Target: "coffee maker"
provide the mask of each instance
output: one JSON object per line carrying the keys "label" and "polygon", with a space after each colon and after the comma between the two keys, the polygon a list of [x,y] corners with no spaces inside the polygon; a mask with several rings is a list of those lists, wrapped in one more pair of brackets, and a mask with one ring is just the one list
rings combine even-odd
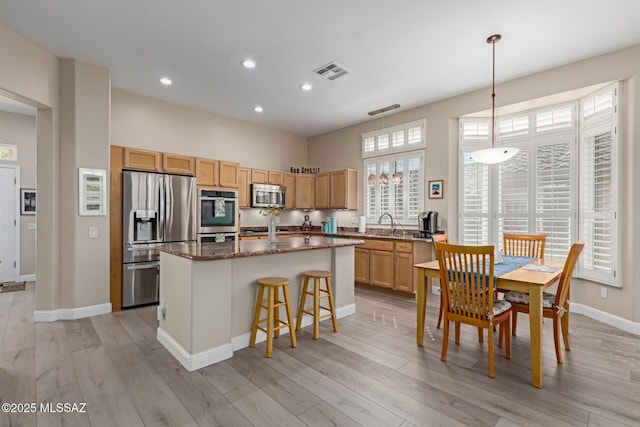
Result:
{"label": "coffee maker", "polygon": [[435,234],[442,233],[438,229],[438,211],[426,211],[418,215],[419,228],[419,232],[414,234],[415,237],[419,237],[428,238]]}

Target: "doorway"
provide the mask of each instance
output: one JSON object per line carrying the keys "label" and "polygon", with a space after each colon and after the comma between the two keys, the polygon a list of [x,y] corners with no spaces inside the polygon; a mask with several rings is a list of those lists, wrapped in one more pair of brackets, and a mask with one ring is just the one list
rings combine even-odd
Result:
{"label": "doorway", "polygon": [[12,282],[18,280],[19,272],[19,236],[18,217],[19,200],[18,196],[19,180],[20,173],[19,166],[5,165],[0,165],[0,283],[7,282]]}

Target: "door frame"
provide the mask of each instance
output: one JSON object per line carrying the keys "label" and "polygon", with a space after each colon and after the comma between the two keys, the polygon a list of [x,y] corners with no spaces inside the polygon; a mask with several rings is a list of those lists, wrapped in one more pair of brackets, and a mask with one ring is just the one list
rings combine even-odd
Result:
{"label": "door frame", "polygon": [[21,276],[20,271],[20,231],[21,227],[20,204],[20,166],[0,163],[0,168],[14,169],[15,184],[14,185],[14,226],[14,260],[15,264],[13,281],[19,281]]}

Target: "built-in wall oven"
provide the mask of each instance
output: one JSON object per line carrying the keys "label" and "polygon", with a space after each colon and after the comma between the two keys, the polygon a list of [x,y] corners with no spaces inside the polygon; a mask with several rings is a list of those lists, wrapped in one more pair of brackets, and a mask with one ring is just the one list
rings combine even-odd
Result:
{"label": "built-in wall oven", "polygon": [[197,200],[197,231],[198,235],[205,234],[238,233],[238,195],[237,191],[225,190],[217,190],[199,189]]}

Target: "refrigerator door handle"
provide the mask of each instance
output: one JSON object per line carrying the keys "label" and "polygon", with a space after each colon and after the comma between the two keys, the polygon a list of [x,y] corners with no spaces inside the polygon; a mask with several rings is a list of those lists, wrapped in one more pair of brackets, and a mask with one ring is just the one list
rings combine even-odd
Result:
{"label": "refrigerator door handle", "polygon": [[159,202],[159,215],[160,219],[158,227],[158,233],[160,241],[164,241],[166,234],[166,223],[165,225],[166,217],[166,204],[165,200],[166,186],[166,181],[167,177],[163,175],[160,176],[158,181],[159,195],[158,204]]}
{"label": "refrigerator door handle", "polygon": [[159,262],[155,262],[157,263],[146,263],[143,265],[126,265],[126,269],[129,270],[139,270],[146,269],[159,268],[160,265]]}

